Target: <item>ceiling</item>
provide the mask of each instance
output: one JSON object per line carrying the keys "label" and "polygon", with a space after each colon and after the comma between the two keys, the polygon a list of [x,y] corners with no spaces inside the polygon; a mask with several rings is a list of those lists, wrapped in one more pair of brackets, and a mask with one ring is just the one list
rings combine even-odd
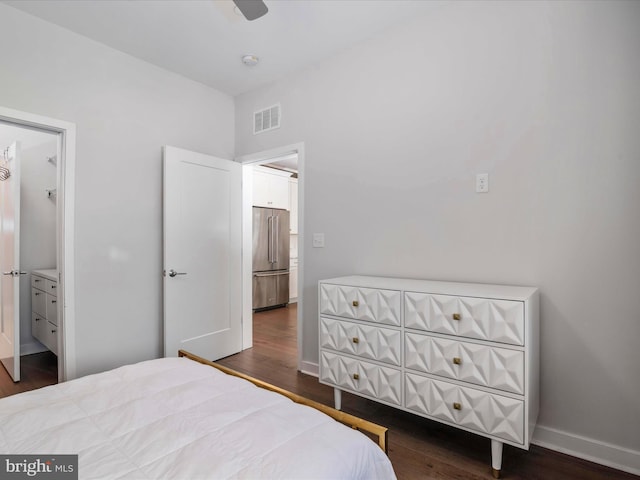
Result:
{"label": "ceiling", "polygon": [[[420,0],[264,0],[270,10],[265,16],[250,22],[234,12],[232,0],[1,0],[6,4],[151,63],[207,85],[233,96],[249,91],[296,71],[310,66],[382,31],[433,11],[444,2]],[[240,59],[244,54],[255,54],[261,59],[256,67],[246,67]]]}

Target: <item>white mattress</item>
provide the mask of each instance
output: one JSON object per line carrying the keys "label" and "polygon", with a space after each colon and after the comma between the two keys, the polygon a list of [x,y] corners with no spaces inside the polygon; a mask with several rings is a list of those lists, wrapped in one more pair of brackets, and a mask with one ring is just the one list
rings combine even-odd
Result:
{"label": "white mattress", "polygon": [[148,361],[10,397],[0,400],[0,452],[20,454],[79,454],[79,477],[85,479],[127,478],[134,479],[214,479],[237,478],[262,479],[288,478],[293,479],[394,479],[395,475],[387,457],[372,440],[311,408],[299,405],[280,395],[259,388],[248,382],[184,358],[169,358]]}

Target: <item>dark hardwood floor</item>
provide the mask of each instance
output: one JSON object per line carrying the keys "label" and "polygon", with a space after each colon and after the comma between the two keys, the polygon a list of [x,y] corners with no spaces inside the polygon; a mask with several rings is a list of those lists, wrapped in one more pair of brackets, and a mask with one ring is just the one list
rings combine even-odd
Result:
{"label": "dark hardwood floor", "polygon": [[21,382],[14,383],[5,368],[0,365],[0,398],[35,389],[45,386],[57,383],[57,358],[51,351],[41,353],[26,355],[21,357]]}
{"label": "dark hardwood floor", "polygon": [[[490,441],[486,438],[475,435],[346,393],[343,396],[343,410],[389,428],[389,455],[399,480],[420,479],[492,479],[490,464]],[[254,347],[219,361],[224,365],[322,403],[333,406],[333,388],[320,384],[317,378],[297,372],[296,325],[296,304],[287,307],[254,314]],[[503,456],[502,479],[550,480],[561,479],[580,480],[612,479],[616,480],[640,478],[636,476],[533,445],[528,452],[505,444]]]}

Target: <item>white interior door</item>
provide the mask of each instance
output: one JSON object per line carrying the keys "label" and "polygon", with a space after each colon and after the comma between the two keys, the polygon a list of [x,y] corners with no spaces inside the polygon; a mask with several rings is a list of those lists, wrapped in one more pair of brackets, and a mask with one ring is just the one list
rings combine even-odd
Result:
{"label": "white interior door", "polygon": [[164,356],[176,356],[180,348],[212,360],[218,359],[238,352],[242,349],[242,278],[241,274],[242,176],[240,164],[211,156],[167,146],[163,150],[163,174],[164,296]]}
{"label": "white interior door", "polygon": [[12,378],[16,382],[20,380],[20,238],[20,182],[19,143],[15,141],[8,150],[8,166],[11,172],[10,177],[4,181],[0,181],[0,195],[2,200],[0,210],[0,263],[1,281],[0,290],[1,294],[0,311],[0,360]]}

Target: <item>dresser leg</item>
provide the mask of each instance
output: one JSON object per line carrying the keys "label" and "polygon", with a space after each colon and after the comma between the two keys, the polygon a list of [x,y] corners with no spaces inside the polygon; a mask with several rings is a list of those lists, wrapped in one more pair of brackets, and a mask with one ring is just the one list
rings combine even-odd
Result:
{"label": "dresser leg", "polygon": [[335,409],[337,410],[341,410],[341,402],[342,392],[339,388],[334,388],[334,401]]}
{"label": "dresser leg", "polygon": [[503,443],[495,440],[491,440],[492,469],[493,477],[497,479],[500,478],[500,474],[502,461]]}

